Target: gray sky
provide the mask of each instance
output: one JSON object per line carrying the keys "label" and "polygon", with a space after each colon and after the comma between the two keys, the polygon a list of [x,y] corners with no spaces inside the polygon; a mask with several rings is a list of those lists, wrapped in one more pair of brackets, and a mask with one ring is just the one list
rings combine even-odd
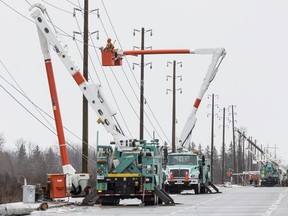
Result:
{"label": "gray sky", "polygon": [[[139,80],[140,68],[135,65],[135,70],[131,70],[133,62],[139,64],[140,58],[128,56],[122,67],[102,68],[97,58],[96,51],[99,56],[98,47],[105,46],[107,36],[116,41],[115,46],[129,51],[135,46],[140,46],[140,34],[133,35],[133,29],[153,29],[153,37],[149,33],[145,33],[145,46],[151,46],[155,49],[181,49],[212,48],[223,47],[228,51],[219,71],[203,99],[197,114],[197,123],[194,129],[192,139],[196,144],[200,143],[204,146],[210,145],[211,135],[211,116],[206,117],[211,111],[211,98],[207,97],[213,93],[220,97],[214,100],[219,107],[215,112],[222,116],[221,108],[236,105],[236,127],[245,127],[249,135],[258,140],[258,144],[273,146],[278,145],[277,153],[283,161],[288,162],[286,138],[288,115],[288,105],[286,98],[288,74],[287,69],[288,32],[286,26],[288,1],[251,0],[231,1],[227,0],[209,1],[181,0],[183,1],[161,0],[136,1],[132,0],[115,1],[109,0],[101,1],[90,1],[90,10],[99,8],[101,20],[94,14],[90,15],[90,32],[100,30],[99,41],[94,33],[90,40],[97,48],[90,47],[91,59],[89,69],[93,83],[99,82],[95,73],[97,73],[106,94],[114,108],[118,109],[104,77],[105,73],[133,139],[139,137],[139,106],[130,84],[138,97],[139,89],[134,77]],[[82,29],[83,18],[80,12],[76,12],[76,18],[73,18],[73,9],[83,1],[71,0],[48,0],[44,1],[28,0],[0,0],[0,8],[1,44],[0,59],[31,100],[52,116],[47,79],[35,24],[23,17],[30,19],[29,4],[40,2],[45,5],[54,24],[71,36],[74,30],[80,32],[77,21]],[[166,76],[172,74],[172,66],[167,67],[167,61],[175,60],[183,63],[183,67],[177,67],[177,73],[183,77],[182,83],[178,80],[177,87],[183,89],[183,94],[177,94],[177,132],[179,136],[196,97],[212,56],[177,55],[145,56],[146,63],[153,62],[153,68],[145,67],[145,94],[148,104],[144,106],[149,119],[145,117],[145,139],[151,139],[155,127],[161,141],[171,140],[171,123],[172,95],[165,90],[172,87],[171,79],[166,82]],[[14,146],[15,141],[20,138],[44,148],[57,144],[57,137],[44,127],[9,96],[4,90],[0,88],[1,107],[0,118],[0,131],[7,140],[6,147]],[[82,94],[54,52],[52,56],[64,126],[81,138],[81,127]],[[90,144],[96,146],[96,130],[100,132],[100,143],[108,143],[112,137],[96,122],[97,116],[90,110]],[[81,55],[77,47],[82,51],[81,35],[76,35],[78,42],[73,41],[71,37],[62,37],[69,47],[70,52],[77,65],[82,69]],[[32,105],[0,78],[0,83],[37,117],[47,124]],[[215,120],[215,144],[218,150],[222,142],[222,120]],[[0,64],[0,75],[10,82],[15,84],[5,69]],[[79,139],[67,131],[66,136],[67,141],[80,143]],[[231,125],[227,130],[226,145],[230,144],[232,132]],[[150,112],[149,106],[165,134],[162,133]],[[118,111],[118,119],[125,129],[125,124]],[[23,16],[10,9],[3,2],[9,5]],[[49,120],[53,127],[55,122]],[[117,83],[121,83],[121,89]],[[150,124],[150,119],[154,127]]]}

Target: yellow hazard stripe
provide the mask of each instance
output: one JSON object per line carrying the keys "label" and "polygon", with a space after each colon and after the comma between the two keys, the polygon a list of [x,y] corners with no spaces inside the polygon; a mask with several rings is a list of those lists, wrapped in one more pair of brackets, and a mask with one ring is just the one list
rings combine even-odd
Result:
{"label": "yellow hazard stripe", "polygon": [[124,173],[114,174],[110,173],[109,175],[108,173],[108,177],[139,177],[142,175],[140,174],[136,174]]}

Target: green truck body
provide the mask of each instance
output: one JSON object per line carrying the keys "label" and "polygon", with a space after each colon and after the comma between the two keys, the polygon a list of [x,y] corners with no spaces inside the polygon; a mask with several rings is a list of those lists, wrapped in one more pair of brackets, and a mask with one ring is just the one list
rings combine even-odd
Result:
{"label": "green truck body", "polygon": [[147,143],[145,141],[135,144],[135,148],[132,150],[119,152],[117,148],[114,149],[110,146],[100,145],[97,147],[96,170],[96,187],[99,198],[98,198],[97,202],[105,205],[114,205],[119,203],[120,199],[138,198],[146,205],[155,205],[164,202],[174,202],[168,197],[170,201],[162,197],[163,174],[162,171],[162,157],[160,153],[158,142]]}

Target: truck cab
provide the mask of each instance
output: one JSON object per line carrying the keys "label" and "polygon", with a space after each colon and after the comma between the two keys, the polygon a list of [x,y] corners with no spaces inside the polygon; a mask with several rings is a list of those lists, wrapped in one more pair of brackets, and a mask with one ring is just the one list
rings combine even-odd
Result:
{"label": "truck cab", "polygon": [[178,152],[176,153],[172,153],[168,154],[166,168],[164,171],[166,179],[165,178],[164,184],[165,190],[169,193],[180,193],[184,190],[194,190],[195,194],[204,193],[206,192],[203,184],[205,184],[209,181],[210,177],[210,165],[208,161],[205,161],[205,158],[200,159],[198,155],[192,152]]}

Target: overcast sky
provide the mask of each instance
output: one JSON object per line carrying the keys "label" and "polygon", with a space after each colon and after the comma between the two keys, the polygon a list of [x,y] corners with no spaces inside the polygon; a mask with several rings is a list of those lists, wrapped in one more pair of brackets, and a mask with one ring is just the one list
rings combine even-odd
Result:
{"label": "overcast sky", "polygon": [[[215,102],[218,106],[215,111],[221,118],[222,108],[236,105],[235,126],[245,128],[248,136],[252,136],[260,145],[272,147],[277,146],[277,153],[283,161],[288,162],[286,137],[288,116],[287,87],[288,69],[287,65],[288,35],[286,24],[288,17],[288,1],[246,0],[232,1],[228,0],[206,1],[184,0],[180,1],[164,0],[148,0],[144,1],[126,0],[120,1],[104,0],[90,1],[90,10],[99,9],[100,19],[95,12],[90,14],[89,23],[90,32],[99,31],[99,41],[94,33],[90,39],[90,57],[89,70],[92,82],[101,84],[110,102],[118,113],[118,119],[129,137],[139,138],[139,104],[135,94],[139,98],[139,85],[140,67],[136,65],[132,71],[133,63],[140,63],[140,57],[128,57],[123,63],[123,67],[103,68],[98,61],[99,47],[104,46],[108,36],[115,40],[115,46],[124,50],[132,50],[134,45],[140,47],[140,35],[138,31],[133,37],[133,29],[140,30],[143,26],[146,30],[153,29],[152,37],[148,31],[145,35],[145,46],[155,49],[180,49],[213,48],[222,47],[226,49],[227,54],[220,67],[217,75],[204,97],[197,114],[197,123],[191,139],[197,144],[201,143],[204,147],[210,145],[211,135],[211,94],[217,95]],[[83,16],[78,10],[73,18],[73,8],[83,7],[82,0],[48,0],[44,1],[26,0],[0,0],[0,25],[1,29],[0,44],[0,76],[0,96],[1,100],[0,113],[0,131],[6,139],[6,148],[13,148],[18,139],[23,139],[44,148],[57,144],[57,137],[17,103],[6,91],[11,94],[46,126],[50,128],[55,124],[48,118],[51,127],[29,101],[11,87],[3,78],[19,89],[7,71],[7,69],[28,97],[49,115],[53,115],[51,105],[45,69],[37,32],[29,11],[29,4],[40,2],[46,6],[50,17],[54,25],[61,29],[63,41],[67,43],[72,57],[82,70],[82,35],[76,35],[76,41],[72,40],[73,31],[82,32]],[[212,56],[180,55],[145,56],[145,63],[152,62],[153,68],[145,67],[145,96],[147,100],[145,123],[145,138],[151,140],[154,130],[161,141],[171,142],[172,100],[171,92],[165,90],[172,87],[172,79],[166,80],[167,75],[172,75],[172,66],[167,67],[167,61],[183,62],[183,67],[177,66],[177,75],[182,75],[183,81],[177,80],[177,88],[182,88],[183,94],[177,94],[177,135],[179,135],[190,112]],[[54,52],[52,56],[64,126],[74,133],[65,132],[67,141],[75,143],[81,142],[75,135],[82,137],[82,94]],[[96,121],[96,116],[91,109],[89,115],[89,139],[92,146],[96,146],[96,131],[100,131],[99,142],[106,145],[113,138]],[[219,151],[222,143],[222,120],[215,119],[215,145]],[[231,125],[226,131],[226,146],[231,142],[232,130]],[[116,98],[115,102],[112,95]]]}

